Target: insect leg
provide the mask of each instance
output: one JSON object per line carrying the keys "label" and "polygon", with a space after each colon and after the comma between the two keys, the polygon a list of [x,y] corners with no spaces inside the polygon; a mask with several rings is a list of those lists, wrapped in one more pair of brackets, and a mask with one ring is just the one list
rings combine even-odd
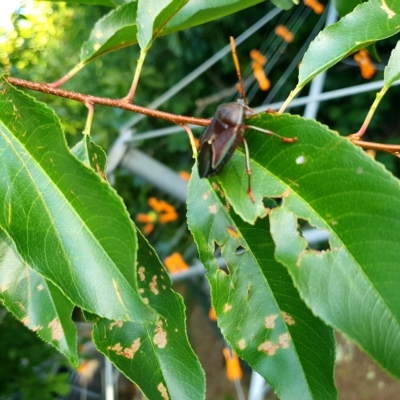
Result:
{"label": "insect leg", "polygon": [[244,146],[245,152],[246,166],[246,170],[248,177],[248,188],[247,192],[252,202],[255,203],[255,200],[252,192],[251,185],[251,175],[250,156],[247,142],[244,137],[242,139]]}
{"label": "insect leg", "polygon": [[197,149],[194,138],[194,136],[191,130],[188,125],[181,124],[183,125],[180,125],[187,133],[191,144],[193,156],[193,158],[197,159],[197,153],[198,155]]}
{"label": "insect leg", "polygon": [[292,143],[297,141],[297,137],[291,138],[281,136],[271,131],[251,125],[245,125],[245,129],[252,129],[262,133],[280,138],[283,142],[288,143]]}

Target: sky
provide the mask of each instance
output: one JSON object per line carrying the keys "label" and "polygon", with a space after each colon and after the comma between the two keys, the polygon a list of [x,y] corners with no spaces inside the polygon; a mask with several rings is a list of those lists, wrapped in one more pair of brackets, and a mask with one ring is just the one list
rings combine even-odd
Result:
{"label": "sky", "polygon": [[0,18],[0,26],[5,28],[10,31],[13,27],[11,23],[11,19],[10,18],[12,13],[20,6],[21,2],[21,0],[5,0],[7,1],[2,1],[1,7]]}

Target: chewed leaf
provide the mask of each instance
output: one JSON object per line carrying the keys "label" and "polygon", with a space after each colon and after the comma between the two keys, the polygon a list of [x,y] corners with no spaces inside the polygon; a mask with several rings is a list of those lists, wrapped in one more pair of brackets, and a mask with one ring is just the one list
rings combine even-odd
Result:
{"label": "chewed leaf", "polygon": [[[289,270],[302,296],[313,312],[334,328],[345,333],[387,370],[395,376],[400,377],[400,310],[399,306],[400,262],[397,251],[400,240],[400,183],[390,173],[347,139],[340,136],[314,121],[303,119],[298,116],[263,114],[253,123],[283,136],[297,136],[299,141],[289,144],[280,142],[277,138],[260,135],[247,135],[254,170],[256,174],[253,180],[253,192],[258,202],[263,197],[282,198],[282,205],[269,210],[272,236],[277,247],[276,256]],[[297,226],[299,219],[305,220],[318,229],[323,229],[329,233],[330,245],[326,251],[318,252],[311,250],[298,231]],[[241,203],[234,198],[241,181],[231,177],[224,171],[220,178],[224,192],[237,212],[244,213]],[[228,164],[239,175],[245,176],[243,155],[237,151],[235,156]],[[245,195],[246,188],[245,184],[241,189]]]}
{"label": "chewed leaf", "polygon": [[141,301],[134,276],[136,257],[136,234],[124,205],[113,189],[91,169],[81,163],[69,151],[58,119],[52,110],[5,82],[0,89],[0,146],[2,153],[0,160],[0,196],[1,200],[0,226],[13,241],[20,256],[30,267],[60,288],[70,301],[85,310],[104,317],[127,320],[145,319],[154,320],[155,316]]}
{"label": "chewed leaf", "polygon": [[0,230],[0,298],[9,311],[26,326],[37,334],[42,340],[53,345],[73,363],[78,364],[76,328],[71,319],[72,312],[74,307],[72,303],[62,294],[60,290],[30,268],[19,257],[12,242],[2,230]]}
{"label": "chewed leaf", "polygon": [[384,72],[384,78],[385,86],[390,86],[394,83],[400,79],[400,40],[396,45],[395,49],[392,52],[389,60]]}
{"label": "chewed leaf", "polygon": [[[207,270],[207,277],[211,286],[212,302],[220,328],[225,338],[238,355],[247,362],[271,384],[280,399],[336,399],[336,390],[333,383],[334,349],[334,340],[332,331],[310,312],[300,298],[292,283],[287,270],[274,260],[274,247],[271,237],[267,220],[258,221],[255,226],[246,224],[233,214],[230,206],[221,189],[214,181],[212,185],[205,179],[200,179],[195,168],[189,185],[188,206],[188,224],[197,244],[201,259]],[[217,247],[221,252],[221,256],[226,264],[226,268],[222,269],[214,254]],[[282,381],[282,374],[288,378]]]}
{"label": "chewed leaf", "polygon": [[400,31],[400,3],[396,0],[371,0],[361,4],[348,14],[336,23],[324,29],[311,44],[304,56],[303,60],[300,66],[298,88],[303,87],[317,75],[334,65],[345,57],[370,44],[382,39],[392,36]]}
{"label": "chewed leaf", "polygon": [[197,358],[190,347],[186,333],[184,305],[181,297],[172,290],[170,278],[154,251],[143,236],[138,231],[138,282],[142,300],[156,311],[160,317],[156,323],[139,323],[118,321],[100,320],[95,324],[93,338],[98,349],[103,353],[130,379],[135,382],[149,399],[193,399],[203,400],[205,393],[205,384],[204,373]]}

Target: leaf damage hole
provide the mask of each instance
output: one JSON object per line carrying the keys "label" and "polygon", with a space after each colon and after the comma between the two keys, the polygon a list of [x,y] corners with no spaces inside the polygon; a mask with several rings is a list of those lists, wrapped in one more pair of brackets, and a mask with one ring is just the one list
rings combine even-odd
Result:
{"label": "leaf damage hole", "polygon": [[222,256],[221,246],[215,241],[214,242],[214,256],[216,259],[218,263],[218,269],[222,271],[227,275],[229,276],[230,275],[230,271],[227,265],[226,261]]}
{"label": "leaf damage hole", "polygon": [[299,226],[299,232],[302,237],[306,240],[307,244],[307,250],[324,251],[331,250],[329,238],[329,232],[323,229],[319,229],[311,225],[308,221],[301,219],[298,220]]}
{"label": "leaf damage hole", "polygon": [[271,210],[273,209],[281,206],[283,202],[283,199],[280,197],[275,198],[265,197],[267,198],[263,198],[263,204],[265,208]]}

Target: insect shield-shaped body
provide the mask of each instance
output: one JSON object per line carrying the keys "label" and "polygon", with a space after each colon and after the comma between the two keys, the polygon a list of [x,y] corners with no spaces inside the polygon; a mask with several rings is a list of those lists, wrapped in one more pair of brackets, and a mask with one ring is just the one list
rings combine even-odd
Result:
{"label": "insect shield-shaped body", "polygon": [[245,129],[244,121],[246,107],[241,99],[236,103],[229,103],[220,105],[217,110],[210,124],[207,128],[200,142],[198,157],[198,170],[200,178],[204,178],[212,176],[218,173],[229,159],[240,142],[242,142]]}

